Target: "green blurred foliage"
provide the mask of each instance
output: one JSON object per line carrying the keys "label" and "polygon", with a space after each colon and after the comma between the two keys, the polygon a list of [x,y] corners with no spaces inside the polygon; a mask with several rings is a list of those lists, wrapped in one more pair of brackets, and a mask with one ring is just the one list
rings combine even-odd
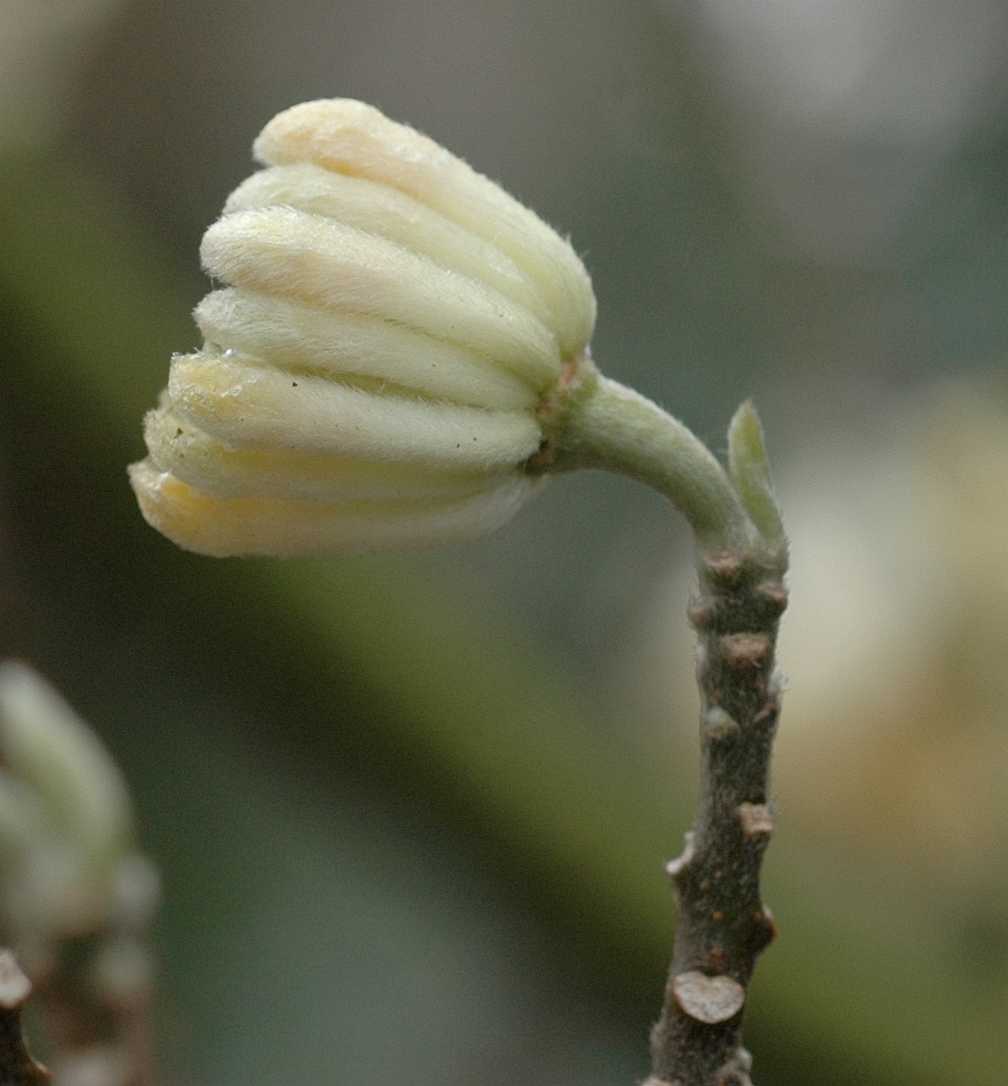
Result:
{"label": "green blurred foliage", "polygon": [[[859,446],[868,402],[886,419],[928,379],[1003,367],[1008,263],[1004,89],[991,76],[948,129],[910,142],[901,128],[800,127],[785,140],[733,83],[747,74],[724,31],[677,6],[561,3],[201,4],[126,3],[80,43],[72,95],[52,100],[53,124],[34,141],[0,142],[0,304],[6,390],[0,404],[0,651],[31,658],[105,735],[134,788],[147,846],[165,873],[163,1059],[173,1081],[241,1084],[278,1081],[610,1084],[644,1077],[649,1017],[657,1012],[675,912],[660,870],[690,818],[692,750],[675,740],[642,740],[638,705],[613,678],[658,580],[689,556],[685,530],[654,497],[616,479],[564,479],[499,537],[445,554],[284,563],[211,561],[180,553],[142,524],[125,480],[125,464],[141,455],[140,418],[164,382],[169,354],[195,342],[187,311],[201,294],[195,246],[232,185],[249,172],[250,138],[276,109],[316,95],[357,95],[428,131],[528,201],[586,250],[601,306],[595,354],[607,371],[669,405],[715,445],[735,403],[757,391],[774,453],[799,472],[814,432],[775,442],[806,403],[831,404],[840,440]],[[1002,1077],[993,1039],[1008,1007],[1003,898],[969,912],[895,854],[827,840],[792,823],[781,795],[781,838],[768,855],[767,895],[784,932],[759,969],[747,1026],[759,1083],[996,1083]],[[820,192],[816,172],[841,156],[856,183],[821,202],[822,220],[786,214]],[[868,206],[895,206],[903,169],[914,196],[873,233],[863,225]],[[688,649],[663,663],[690,680]],[[685,600],[671,600],[667,622],[679,628]]]}

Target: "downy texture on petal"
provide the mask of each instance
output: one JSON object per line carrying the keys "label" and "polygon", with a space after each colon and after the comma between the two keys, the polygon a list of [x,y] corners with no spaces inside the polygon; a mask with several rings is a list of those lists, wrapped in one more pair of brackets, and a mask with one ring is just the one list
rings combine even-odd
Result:
{"label": "downy texture on petal", "polygon": [[504,522],[540,485],[523,468],[543,440],[536,409],[569,363],[586,352],[596,308],[587,272],[570,246],[526,208],[432,141],[361,103],[334,99],[295,106],[270,122],[254,146],[265,167],[238,186],[201,243],[202,266],[222,286],[205,297],[194,313],[205,343],[198,351],[173,358],[167,390],[144,424],[149,458],[129,471],[143,514],[153,526],[183,547],[210,554],[292,554],[423,545],[480,534]]}
{"label": "downy texture on petal", "polygon": [[347,502],[301,501],[273,497],[219,498],[193,487],[146,461],[131,466],[131,479],[147,522],[183,547],[209,556],[252,555],[292,556],[331,551],[355,551],[429,546],[484,535],[507,522],[535,489],[535,482],[515,473],[491,488],[485,486],[471,497],[447,501],[423,499]]}
{"label": "downy texture on petal", "polygon": [[340,174],[364,178],[400,191],[503,251],[535,285],[551,311],[551,323],[563,354],[572,357],[584,349],[593,333],[595,304],[587,272],[569,244],[531,212],[495,184],[429,138],[404,125],[389,120],[377,108],[351,99],[309,101],[278,114],[265,128],[253,146],[257,160],[275,166],[308,161]]}

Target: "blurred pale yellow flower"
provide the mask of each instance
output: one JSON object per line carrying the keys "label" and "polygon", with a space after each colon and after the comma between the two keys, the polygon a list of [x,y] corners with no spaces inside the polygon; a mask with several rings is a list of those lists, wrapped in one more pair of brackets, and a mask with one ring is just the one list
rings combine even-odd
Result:
{"label": "blurred pale yellow flower", "polygon": [[240,185],[204,238],[200,255],[207,273],[227,286],[206,296],[194,313],[205,342],[197,352],[173,358],[167,391],[145,422],[148,458],[130,468],[131,480],[147,522],[181,546],[207,554],[295,554],[428,544],[488,532],[508,519],[540,484],[522,468],[543,441],[536,411],[567,365],[584,356],[594,325],[595,303],[588,274],[570,246],[529,210],[431,140],[358,101],[332,100],[299,104],[271,120],[253,147],[264,168]]}

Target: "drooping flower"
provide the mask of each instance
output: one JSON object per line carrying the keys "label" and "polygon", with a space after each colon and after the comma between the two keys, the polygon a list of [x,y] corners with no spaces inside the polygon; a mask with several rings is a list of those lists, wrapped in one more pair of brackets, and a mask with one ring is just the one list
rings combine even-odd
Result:
{"label": "drooping flower", "polygon": [[194,312],[205,343],[196,353],[173,357],[167,391],[144,423],[149,458],[130,467],[131,480],[147,522],[181,546],[207,554],[298,554],[420,545],[485,533],[507,520],[540,484],[524,467],[543,441],[537,410],[569,366],[586,356],[596,306],[587,272],[571,247],[533,213],[435,142],[358,101],[330,100],[300,104],[274,117],[255,142],[254,153],[265,166],[239,186],[203,239],[201,254],[205,271],[226,286],[207,295]]}

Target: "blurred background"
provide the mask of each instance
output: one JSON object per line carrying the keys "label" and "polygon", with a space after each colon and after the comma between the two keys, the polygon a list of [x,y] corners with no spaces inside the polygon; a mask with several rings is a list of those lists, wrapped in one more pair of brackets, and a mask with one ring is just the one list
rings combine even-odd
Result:
{"label": "blurred background", "polygon": [[766,896],[783,934],[760,964],[746,1020],[758,1084],[996,1084],[1005,1074],[996,1038],[1008,1015],[1008,514],[1003,496],[1008,454],[1008,9],[1000,0],[772,0],[341,1],[0,0],[0,654],[32,661],[99,731],[134,792],[144,846],[162,870],[158,1055],[167,1086],[288,1082],[617,1086],[647,1076],[647,1029],[658,1011],[674,925],[674,898],[661,872],[692,817],[696,707],[686,610],[691,552],[686,526],[653,493],[595,473],[555,482],[498,537],[439,553],[285,562],[212,560],[181,553],[141,522],[124,470],[143,455],[140,420],[165,382],[169,355],[198,343],[188,312],[206,290],[197,244],[231,189],[252,170],[250,141],[274,112],[311,97],[358,96],[435,137],[568,233],[592,272],[601,312],[593,352],[607,373],[657,399],[719,450],[736,403],[755,394],[767,428],[795,559],[780,655],[789,683],[777,753],[778,832],[765,866]]}

